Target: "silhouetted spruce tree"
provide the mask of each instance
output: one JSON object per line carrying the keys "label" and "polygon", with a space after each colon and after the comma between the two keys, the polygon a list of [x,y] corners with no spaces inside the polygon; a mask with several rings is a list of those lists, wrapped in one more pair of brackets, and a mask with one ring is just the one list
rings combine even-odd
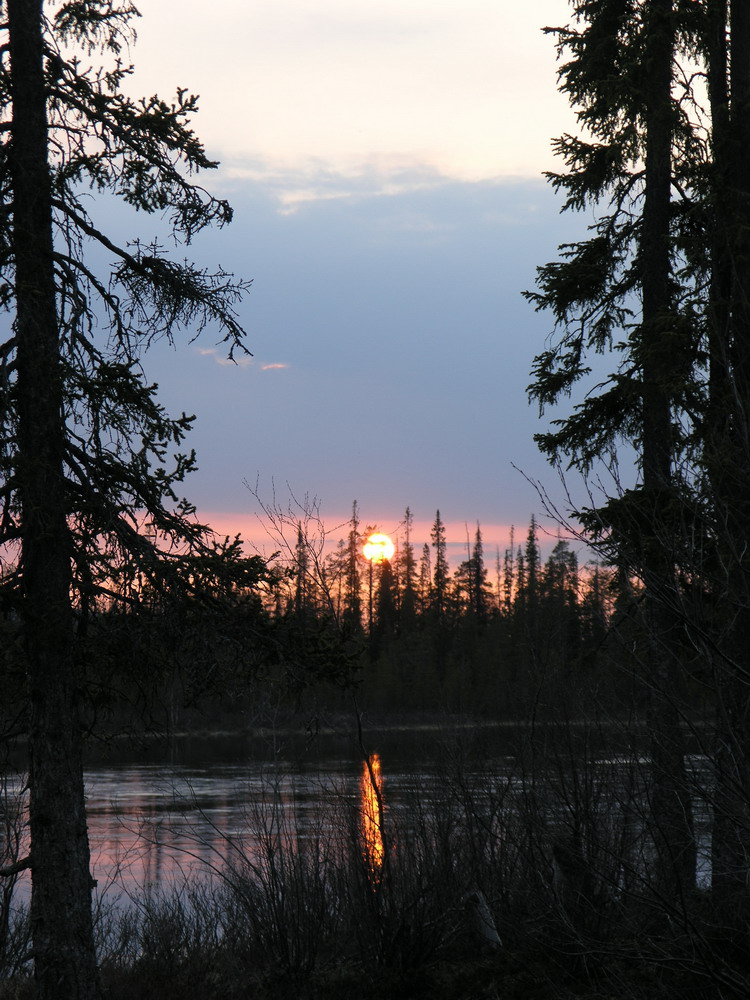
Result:
{"label": "silhouetted spruce tree", "polygon": [[420,620],[424,623],[429,614],[429,610],[432,602],[432,576],[430,546],[424,542],[419,564],[418,583],[418,604]]}
{"label": "silhouetted spruce tree", "polygon": [[[37,993],[44,1000],[93,999],[99,993],[91,919],[91,883],[81,760],[81,678],[77,656],[77,627],[99,600],[125,597],[118,581],[139,578],[154,593],[193,594],[193,556],[211,556],[212,546],[205,528],[193,522],[193,508],[174,492],[195,459],[179,451],[191,418],[171,419],[155,401],[155,388],[145,381],[137,361],[141,347],[186,325],[215,327],[233,352],[243,336],[232,307],[247,285],[169,258],[158,245],[116,244],[95,224],[96,194],[115,194],[142,212],[164,214],[185,243],[208,224],[229,222],[232,211],[189,180],[190,173],[214,166],[187,124],[198,102],[185,90],[169,105],[156,97],[136,102],[122,92],[129,69],[120,60],[135,10],[114,0],[63,3],[45,17],[41,0],[8,0],[3,5],[4,58],[0,70],[3,119],[0,182],[4,207],[0,232],[0,299],[13,318],[13,328],[0,347],[0,462],[2,510],[0,545],[21,545],[18,573],[4,579],[5,596],[20,613],[25,648],[29,713],[31,925]],[[101,248],[113,263],[109,274],[98,273],[87,251]],[[86,67],[85,58],[101,51],[108,67]]]}
{"label": "silhouetted spruce tree", "polygon": [[642,301],[640,338],[636,355],[642,374],[642,417],[641,450],[642,490],[637,502],[646,506],[645,532],[641,521],[642,547],[640,561],[645,588],[645,624],[649,642],[647,670],[653,676],[652,721],[652,805],[654,837],[659,855],[659,876],[676,895],[695,884],[696,852],[692,822],[692,799],[685,763],[686,744],[683,732],[678,694],[682,672],[681,625],[671,596],[676,593],[675,557],[669,533],[675,530],[663,513],[674,505],[672,402],[673,361],[670,342],[672,332],[683,325],[674,299],[671,228],[672,147],[673,143],[672,71],[676,37],[675,13],[672,0],[653,0],[644,16],[645,106],[645,182],[642,227],[638,242],[639,274]]}
{"label": "silhouetted spruce tree", "polygon": [[509,547],[505,551],[503,562],[503,599],[502,604],[503,610],[506,615],[510,615],[516,590],[515,568],[515,555],[514,526],[511,526],[510,533]]}
{"label": "silhouetted spruce tree", "polygon": [[547,560],[544,570],[541,591],[542,598],[540,611],[541,629],[548,652],[545,658],[549,664],[559,672],[574,672],[577,666],[580,649],[580,624],[578,594],[579,588],[578,565],[577,557],[566,540],[559,539]]}
{"label": "silhouetted spruce tree", "polygon": [[525,624],[527,603],[527,586],[526,563],[523,549],[519,546],[516,552],[515,562],[516,570],[515,578],[516,584],[513,606],[513,612],[515,617],[521,619]]}
{"label": "silhouetted spruce tree", "polygon": [[417,569],[411,537],[413,526],[413,515],[407,506],[404,518],[404,540],[398,555],[398,565],[401,585],[399,605],[399,629],[405,632],[413,631],[416,623],[417,609]]}
{"label": "silhouetted spruce tree", "polygon": [[450,604],[454,619],[459,618],[463,620],[474,617],[473,598],[474,576],[472,560],[469,558],[461,562],[454,572],[449,591],[451,600]]}
{"label": "silhouetted spruce tree", "polygon": [[[684,200],[684,185],[695,181],[698,145],[675,79],[675,55],[679,44],[687,51],[694,45],[694,10],[668,0],[585,0],[573,4],[577,26],[557,31],[562,64],[560,88],[568,94],[588,135],[584,139],[567,135],[556,142],[568,173],[550,175],[554,185],[566,193],[566,209],[609,205],[597,219],[589,239],[563,248],[563,259],[539,269],[539,292],[529,296],[538,307],[552,309],[562,334],[556,344],[536,359],[531,394],[543,406],[554,403],[590,374],[589,353],[608,355],[618,366],[551,432],[537,436],[541,447],[554,461],[564,455],[585,474],[603,454],[613,461],[619,440],[636,444],[641,480],[637,487],[580,516],[595,536],[606,541],[610,555],[644,580],[643,625],[646,636],[644,673],[652,679],[653,827],[663,877],[673,877],[673,894],[694,883],[695,851],[678,694],[681,662],[676,609],[681,602],[674,569],[689,491],[686,478],[674,475],[678,460],[689,453],[692,418],[699,394],[690,374],[699,357],[694,311],[697,283],[690,277],[680,286],[677,270],[682,248],[693,236],[694,218],[671,200],[673,187]],[[632,315],[640,297],[640,316]],[[681,409],[686,420],[674,419]]]}
{"label": "silhouetted spruce tree", "polygon": [[472,553],[473,599],[473,612],[480,630],[486,625],[489,613],[491,596],[487,582],[487,571],[484,561],[481,529],[479,523],[477,523]]}
{"label": "silhouetted spruce tree", "polygon": [[432,606],[436,622],[440,625],[444,624],[447,608],[447,603],[449,572],[447,558],[447,550],[445,528],[438,509],[431,531],[431,540],[435,555],[432,591]]}
{"label": "silhouetted spruce tree", "polygon": [[528,637],[534,648],[538,624],[539,596],[540,596],[541,556],[538,541],[538,526],[534,515],[532,515],[528,531],[524,553],[524,566],[525,626]]}
{"label": "silhouetted spruce tree", "polygon": [[[373,636],[376,617],[377,596],[379,584],[379,575],[376,571],[376,564],[364,557],[364,553],[361,549],[358,556],[366,565],[366,588],[367,592],[366,623],[368,635]],[[379,531],[378,526],[370,524],[365,527],[359,536],[362,544],[372,535]]]}
{"label": "silhouetted spruce tree", "polygon": [[750,541],[750,189],[748,154],[750,139],[750,7],[738,0],[714,0],[706,4],[704,41],[711,114],[712,189],[709,195],[708,233],[702,233],[701,245],[710,245],[708,307],[706,311],[709,368],[706,413],[703,431],[708,505],[712,513],[712,530],[706,550],[710,572],[704,580],[713,627],[703,654],[712,665],[717,686],[716,795],[712,849],[712,883],[716,897],[722,902],[725,919],[742,935],[750,909],[750,786],[746,777],[750,771],[750,651],[747,640],[750,623],[750,587],[745,560]]}
{"label": "silhouetted spruce tree", "polygon": [[345,604],[345,593],[348,567],[347,546],[347,541],[343,539],[338,540],[335,551],[328,554],[325,561],[326,575],[330,590],[332,611],[335,621],[342,624]]}
{"label": "silhouetted spruce tree", "polygon": [[396,625],[396,606],[395,602],[393,569],[389,560],[383,560],[377,567],[377,585],[376,606],[372,640],[372,649],[375,656],[387,648],[395,633]]}
{"label": "silhouetted spruce tree", "polygon": [[584,579],[583,591],[579,604],[579,615],[583,660],[586,665],[594,665],[598,656],[602,654],[607,637],[609,620],[609,600],[608,589],[611,582],[612,571],[604,568],[599,562],[595,562]]}
{"label": "silhouetted spruce tree", "polygon": [[487,581],[487,570],[484,562],[481,529],[477,523],[474,541],[470,549],[469,558],[461,563],[454,574],[454,580],[456,595],[455,603],[458,614],[465,619],[470,620],[472,627],[481,630],[486,625],[492,596]]}
{"label": "silhouetted spruce tree", "polygon": [[347,538],[346,555],[346,573],[344,603],[342,622],[346,630],[352,632],[359,632],[362,627],[362,606],[360,565],[362,557],[360,552],[361,542],[358,502],[354,501],[352,507],[352,514]]}
{"label": "silhouetted spruce tree", "polygon": [[298,522],[297,533],[297,540],[295,548],[294,610],[299,617],[303,617],[308,609],[309,575],[309,554],[302,524]]}

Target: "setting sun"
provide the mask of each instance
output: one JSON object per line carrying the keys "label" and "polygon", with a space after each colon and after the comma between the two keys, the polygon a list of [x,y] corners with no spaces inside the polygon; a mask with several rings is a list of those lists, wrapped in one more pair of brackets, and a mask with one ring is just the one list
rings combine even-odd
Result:
{"label": "setting sun", "polygon": [[382,533],[373,533],[368,538],[363,548],[363,552],[366,559],[373,563],[381,563],[385,561],[390,561],[394,554],[395,548],[393,541],[390,537]]}

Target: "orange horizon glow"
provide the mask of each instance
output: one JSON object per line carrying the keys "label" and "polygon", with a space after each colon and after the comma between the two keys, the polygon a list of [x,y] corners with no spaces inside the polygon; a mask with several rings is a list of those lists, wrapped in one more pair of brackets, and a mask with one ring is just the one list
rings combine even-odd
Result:
{"label": "orange horizon glow", "polygon": [[[299,520],[305,518],[302,511],[293,511],[293,516],[278,522],[275,531],[250,506],[245,510],[223,510],[199,509],[198,518],[213,528],[218,535],[241,536],[246,554],[269,558],[274,555],[294,559]],[[525,543],[530,516],[516,522],[480,521],[485,560],[488,565],[511,548],[515,551]],[[334,553],[336,546],[347,540],[351,527],[351,516],[317,508],[308,526],[310,542],[314,548],[319,544],[321,554]],[[448,561],[453,568],[462,560],[470,558],[477,527],[476,519],[456,522],[448,517],[442,522],[445,529]],[[405,543],[404,522],[381,511],[376,518],[371,511],[360,509],[360,524],[386,525],[386,532],[402,552]],[[432,520],[415,517],[412,522],[409,538],[413,551],[418,555],[424,545],[432,546]],[[544,560],[559,539],[556,524],[551,531],[539,517],[539,547]],[[580,539],[568,537],[575,549],[586,548]]]}
{"label": "orange horizon glow", "polygon": [[[247,543],[247,552],[258,551],[262,556],[286,549],[279,537],[266,531],[262,520],[250,509],[240,511],[208,509],[198,511],[199,519],[211,526],[220,535],[234,536],[238,532]],[[528,524],[528,518],[515,523],[494,521],[480,522],[486,557],[490,558],[496,548],[503,552],[511,543],[511,528],[515,528],[514,546],[524,545]],[[473,545],[477,519],[462,521],[446,519],[444,523],[449,557],[466,558],[468,533],[468,546]],[[321,511],[321,522],[326,530],[325,549],[333,550],[338,540],[346,538],[350,527],[350,515],[327,511]],[[433,521],[425,518],[415,518],[412,524],[411,543],[417,550],[424,544],[430,544]],[[377,517],[365,510],[361,518],[365,523],[389,525],[389,537],[403,541],[403,524],[381,512]],[[557,539],[540,524],[539,541],[542,549],[553,544]],[[288,539],[292,550],[296,542],[296,521],[290,523]]]}

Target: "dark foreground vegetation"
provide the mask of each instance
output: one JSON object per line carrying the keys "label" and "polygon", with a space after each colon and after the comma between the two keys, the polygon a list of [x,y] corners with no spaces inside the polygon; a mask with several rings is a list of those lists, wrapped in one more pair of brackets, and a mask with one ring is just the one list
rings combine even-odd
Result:
{"label": "dark foreground vegetation", "polygon": [[[375,771],[364,772],[364,796],[352,797],[333,785],[322,791],[316,814],[299,820],[281,806],[279,788],[270,780],[263,797],[247,806],[246,822],[254,849],[227,838],[223,860],[187,884],[142,891],[124,904],[108,906],[106,894],[94,908],[96,945],[105,995],[116,1000],[267,997],[420,998],[455,1000],[546,998],[746,998],[750,985],[745,923],[720,908],[710,889],[710,809],[713,784],[709,762],[698,759],[692,776],[701,869],[697,884],[674,898],[665,881],[650,801],[655,775],[640,751],[648,735],[609,725],[526,726],[512,758],[491,758],[479,735],[445,741],[435,782],[393,809]],[[29,927],[24,910],[9,913],[13,886],[7,884],[0,917],[0,997],[31,996]],[[6,805],[6,830],[19,829]]]}

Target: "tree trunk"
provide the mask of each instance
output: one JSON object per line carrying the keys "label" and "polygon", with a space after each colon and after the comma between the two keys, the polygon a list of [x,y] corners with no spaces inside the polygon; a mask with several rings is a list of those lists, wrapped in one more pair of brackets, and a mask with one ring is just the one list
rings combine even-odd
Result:
{"label": "tree trunk", "polygon": [[695,886],[695,854],[690,791],[686,780],[684,735],[677,703],[681,668],[679,625],[673,601],[676,593],[672,537],[675,526],[670,521],[672,485],[672,456],[671,391],[674,313],[672,308],[670,247],[672,114],[671,94],[674,35],[672,0],[652,0],[647,10],[645,59],[646,117],[646,188],[639,253],[641,267],[642,309],[641,356],[643,392],[642,472],[647,524],[642,553],[647,637],[647,667],[651,697],[650,712],[652,769],[651,820],[658,861],[657,881],[673,895]]}
{"label": "tree trunk", "polygon": [[17,481],[22,513],[23,619],[25,634],[30,722],[30,820],[32,875],[31,919],[37,988],[41,1000],[88,1000],[99,996],[91,915],[91,883],[74,670],[71,597],[71,542],[67,525],[64,474],[64,404],[53,256],[51,198],[42,33],[42,0],[7,0],[12,80],[13,123],[12,128],[13,246],[15,256],[18,420]]}
{"label": "tree trunk", "polygon": [[[724,659],[716,664],[717,704],[717,736],[715,754],[716,783],[712,853],[713,889],[729,923],[745,932],[750,913],[748,886],[750,863],[750,663],[747,638],[750,631],[750,590],[745,562],[750,540],[750,309],[750,10],[746,0],[731,0],[729,15],[731,55],[726,57],[727,23],[726,4],[714,0],[716,22],[713,41],[716,83],[712,91],[717,189],[717,213],[713,286],[716,290],[711,312],[713,349],[711,353],[710,466],[720,534],[716,597],[725,611]],[[719,75],[729,64],[729,93],[720,91]]]}

